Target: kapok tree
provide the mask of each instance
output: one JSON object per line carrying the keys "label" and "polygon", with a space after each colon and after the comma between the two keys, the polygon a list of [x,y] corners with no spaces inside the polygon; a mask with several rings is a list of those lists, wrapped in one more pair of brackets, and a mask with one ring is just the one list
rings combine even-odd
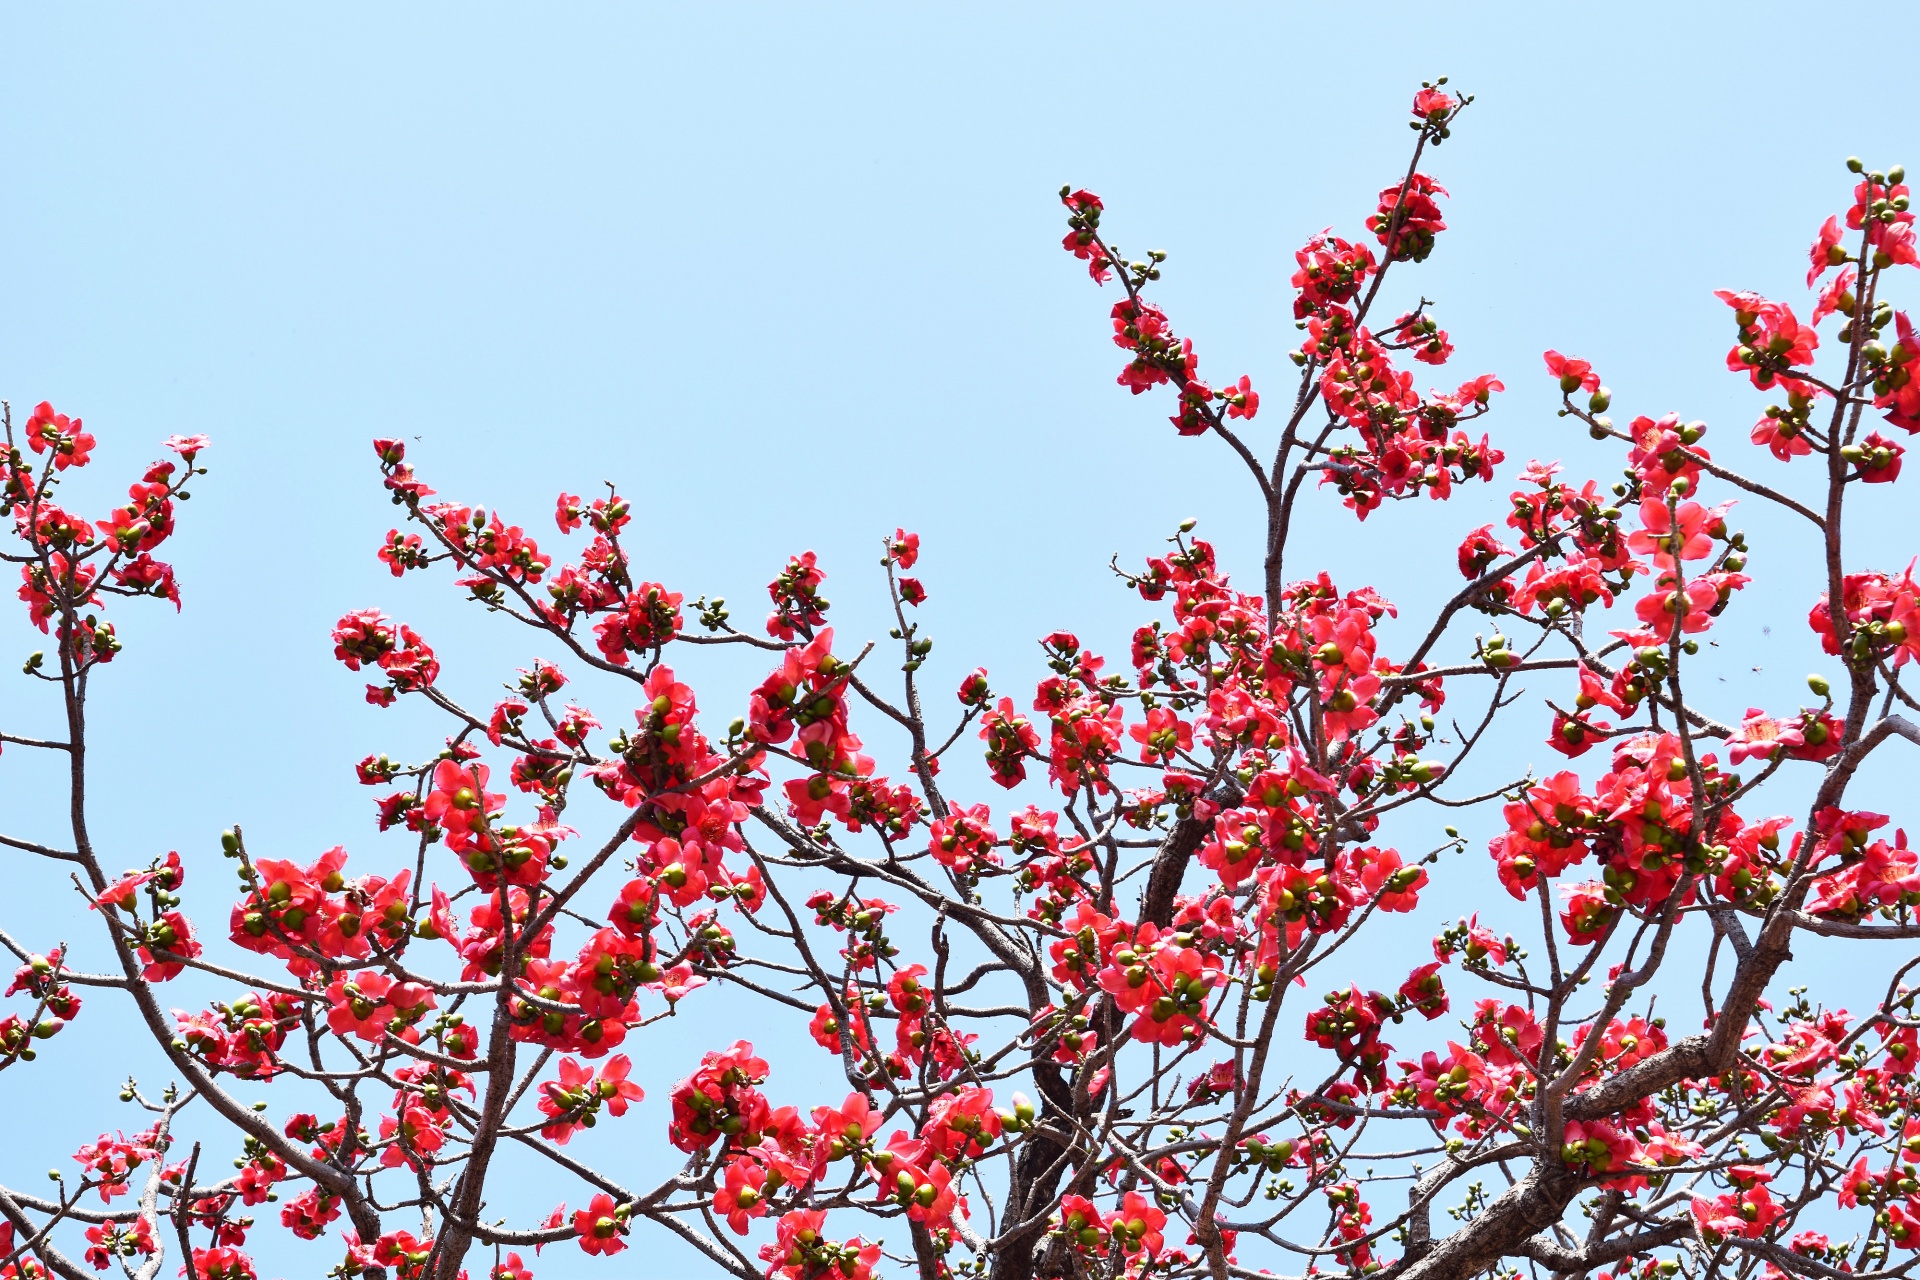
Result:
{"label": "kapok tree", "polygon": [[[1453,349],[1430,309],[1381,303],[1388,273],[1435,248],[1445,190],[1420,167],[1467,106],[1440,82],[1415,97],[1413,158],[1354,239],[1317,235],[1296,255],[1297,381],[1278,405],[1243,378],[1215,388],[1151,294],[1164,255],[1128,261],[1106,237],[1100,199],[1068,188],[1066,247],[1108,286],[1124,387],[1171,397],[1176,433],[1221,440],[1267,514],[1260,589],[1242,593],[1187,525],[1124,580],[1152,609],[1113,666],[1068,632],[1046,635],[1033,696],[1000,696],[976,669],[945,713],[931,707],[914,534],[881,539],[890,638],[851,644],[835,636],[811,552],[780,569],[764,629],[650,580],[625,540],[625,497],[558,498],[559,558],[501,513],[437,497],[394,439],[374,442],[382,478],[405,519],[378,549],[395,575],[445,571],[487,613],[530,632],[529,661],[491,707],[456,700],[425,637],[371,608],[345,614],[332,639],[375,707],[412,697],[445,716],[447,736],[358,763],[404,856],[254,847],[237,826],[217,838],[242,884],[221,940],[206,940],[212,853],[103,848],[89,835],[88,697],[129,665],[107,612],[128,597],[178,597],[161,549],[208,445],[183,437],[99,520],[62,505],[95,439],[42,403],[0,456],[27,616],[53,643],[26,663],[64,729],[3,740],[70,766],[69,840],[0,839],[15,854],[63,863],[79,890],[70,919],[16,922],[0,1068],[43,1070],[81,1009],[152,1040],[172,1078],[123,1092],[138,1120],[89,1123],[51,1190],[0,1189],[0,1276],[252,1278],[247,1239],[276,1221],[338,1277],[527,1277],[542,1245],[612,1256],[649,1233],[675,1237],[729,1276],[1231,1277],[1283,1271],[1401,1276],[1904,1275],[1920,1256],[1915,996],[1871,941],[1920,937],[1916,855],[1850,792],[1863,761],[1897,737],[1920,743],[1901,669],[1920,649],[1920,586],[1847,541],[1849,495],[1900,476],[1903,433],[1920,429],[1919,340],[1886,293],[1917,255],[1902,170],[1863,171],[1812,247],[1810,317],[1753,293],[1724,293],[1738,335],[1726,363],[1772,399],[1751,438],[1789,468],[1776,488],[1708,457],[1697,421],[1607,417],[1610,395],[1586,361],[1546,353],[1567,416],[1624,452],[1624,482],[1573,484],[1539,461],[1517,473],[1505,522],[1464,533],[1459,591],[1385,653],[1386,597],[1289,559],[1298,514],[1330,489],[1358,520],[1498,474],[1502,451],[1466,430],[1503,388],[1491,375],[1424,396],[1407,361],[1440,367]],[[1746,539],[1727,525],[1732,497],[1762,503],[1823,549],[1817,581],[1793,584],[1838,674],[1804,706],[1732,714],[1701,697],[1713,654],[1699,645],[1748,584]],[[1510,894],[1530,944],[1467,920],[1408,950],[1395,992],[1341,979],[1363,936],[1390,955],[1450,836],[1392,848],[1473,804],[1499,808],[1490,862],[1450,861],[1460,892]],[[664,1016],[723,987],[757,1001],[845,1085],[796,1093],[752,1044],[691,1045]],[[1819,943],[1878,973],[1886,996],[1857,1017],[1772,988],[1791,947]],[[1462,795],[1461,765],[1512,720],[1571,763]],[[715,695],[732,722],[716,731],[684,675],[701,645],[764,650],[765,680]],[[678,1151],[671,1173],[643,1184],[567,1144],[599,1121]],[[549,1216],[502,1220],[500,1179],[514,1160],[569,1192]],[[992,782],[1045,805],[950,794],[942,763],[982,744]],[[205,1008],[174,1010],[166,985],[192,970],[227,993]],[[94,972],[54,942],[85,934],[102,958]],[[1523,672],[1547,683],[1545,705],[1517,702]],[[1667,973],[1673,956],[1706,952],[1708,972]],[[895,744],[883,773],[862,734]],[[1782,783],[1813,799],[1779,813]]]}

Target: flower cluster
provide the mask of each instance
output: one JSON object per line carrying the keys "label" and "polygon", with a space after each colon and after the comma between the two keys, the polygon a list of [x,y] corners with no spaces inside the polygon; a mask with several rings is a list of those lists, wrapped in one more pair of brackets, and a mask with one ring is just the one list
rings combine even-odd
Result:
{"label": "flower cluster", "polygon": [[[546,653],[470,704],[419,632],[371,607],[340,616],[331,644],[373,701],[445,720],[423,751],[359,759],[392,862],[219,838],[239,881],[225,937],[196,935],[177,851],[110,879],[86,826],[89,681],[119,651],[108,596],[180,596],[162,549],[206,442],[184,437],[100,520],[62,503],[97,451],[82,423],[41,404],[0,454],[0,514],[12,516],[27,621],[60,643],[25,669],[60,692],[67,738],[0,737],[72,763],[70,848],[8,834],[1,843],[69,870],[105,934],[98,974],[16,943],[0,1068],[30,1062],[81,1010],[80,987],[132,998],[179,1087],[121,1090],[143,1119],[79,1147],[53,1201],[6,1193],[0,1280],[50,1274],[49,1227],[83,1240],[88,1265],[253,1280],[249,1211],[270,1203],[296,1239],[343,1238],[339,1277],[528,1279],[546,1245],[613,1257],[660,1225],[738,1271],[756,1252],[772,1280],[871,1280],[895,1262],[925,1277],[998,1273],[1173,1280],[1262,1269],[1275,1250],[1361,1276],[1461,1256],[1504,1279],[1509,1257],[1603,1280],[1658,1280],[1687,1263],[1820,1278],[1901,1272],[1892,1250],[1920,1250],[1920,995],[1898,973],[1863,1016],[1772,990],[1794,948],[1920,933],[1920,858],[1900,823],[1850,793],[1881,744],[1920,741],[1904,679],[1920,649],[1920,589],[1907,571],[1860,569],[1841,533],[1850,486],[1899,483],[1906,432],[1920,430],[1919,339],[1889,294],[1917,254],[1903,172],[1866,171],[1810,251],[1811,308],[1725,290],[1737,334],[1726,364],[1772,398],[1751,439],[1827,495],[1802,501],[1708,453],[1706,424],[1672,413],[1609,417],[1613,395],[1588,359],[1544,352],[1560,412],[1622,455],[1610,486],[1531,460],[1452,555],[1465,583],[1427,619],[1407,618],[1380,590],[1294,563],[1317,479],[1358,516],[1494,475],[1503,451],[1469,429],[1505,386],[1491,374],[1423,394],[1411,365],[1444,366],[1455,349],[1431,302],[1375,304],[1439,243],[1446,190],[1421,167],[1470,101],[1434,82],[1413,98],[1414,156],[1352,238],[1322,230],[1294,254],[1295,388],[1265,405],[1250,375],[1215,387],[1151,290],[1166,255],[1130,261],[1106,237],[1100,198],[1068,187],[1066,251],[1121,294],[1108,313],[1130,392],[1166,389],[1178,434],[1215,437],[1251,470],[1267,519],[1259,585],[1242,591],[1192,521],[1117,577],[1148,606],[1118,662],[1075,629],[1042,636],[1033,697],[1001,696],[975,667],[937,723],[922,701],[942,599],[921,582],[922,538],[900,526],[879,540],[892,658],[836,638],[817,554],[789,556],[771,582],[765,628],[736,629],[721,598],[688,599],[635,566],[628,499],[558,494],[552,552],[503,511],[438,499],[391,437],[373,443],[398,519],[375,554],[396,578],[445,566],[466,596],[536,636]],[[1799,607],[1846,688],[1811,677],[1812,704],[1718,708],[1700,665],[1735,648],[1751,549],[1717,483],[1819,530],[1827,555]],[[648,1028],[717,993],[806,1030],[834,1087],[785,1104],[760,1032],[714,1049]],[[1476,796],[1489,728],[1524,690],[1543,705],[1554,769],[1504,772]],[[532,1226],[508,1226],[487,1208],[507,1152],[586,1186]],[[662,1183],[631,1189],[594,1167],[601,1123],[639,1124],[687,1159]],[[232,1123],[234,1173],[174,1152],[189,1107]],[[1430,936],[1416,914],[1472,875],[1504,889]],[[703,669],[714,654],[750,658],[722,732]],[[1804,821],[1757,796],[1782,771],[1806,782]],[[1458,828],[1419,820],[1498,814],[1479,862]],[[171,1010],[157,988],[192,969],[213,997]],[[329,1100],[323,1113],[265,1114],[289,1086]],[[1394,540],[1395,560],[1445,563],[1448,541]],[[1436,1256],[1444,1194],[1461,1250]],[[1585,1215],[1583,1234],[1537,1234]],[[1823,1230],[1857,1211],[1853,1238]]]}

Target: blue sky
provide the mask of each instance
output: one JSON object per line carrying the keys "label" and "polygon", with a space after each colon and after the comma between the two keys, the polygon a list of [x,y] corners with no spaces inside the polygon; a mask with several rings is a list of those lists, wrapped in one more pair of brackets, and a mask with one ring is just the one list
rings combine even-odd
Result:
{"label": "blue sky", "polygon": [[[1099,191],[1120,246],[1171,253],[1161,299],[1216,379],[1241,374],[1284,399],[1292,249],[1328,224],[1350,235],[1405,162],[1407,101],[1421,79],[1444,73],[1479,99],[1427,169],[1453,192],[1439,249],[1393,287],[1435,299],[1458,353],[1436,386],[1490,370],[1509,385],[1487,425],[1516,467],[1537,455],[1606,477],[1619,463],[1558,422],[1538,353],[1549,345],[1594,359],[1616,392],[1616,414],[1676,410],[1712,423],[1718,456],[1739,456],[1761,398],[1720,367],[1732,328],[1713,287],[1750,287],[1798,302],[1804,245],[1848,191],[1841,157],[1920,161],[1911,109],[1867,110],[1831,73],[1789,64],[1804,39],[1805,9],[1743,5],[1737,18],[1674,5],[1372,7],[1351,19],[1326,6],[837,6],[263,8],[47,6],[0,16],[12,81],[0,133],[11,189],[0,216],[0,394],[82,415],[100,440],[98,487],[143,465],[166,434],[207,432],[215,441],[173,547],[187,610],[121,610],[128,653],[97,681],[102,841],[129,867],[171,847],[190,854],[189,909],[221,920],[229,884],[211,854],[218,829],[239,820],[257,845],[303,859],[336,842],[384,859],[350,763],[373,751],[421,755],[435,726],[406,709],[376,713],[330,656],[327,628],[346,609],[375,604],[422,627],[471,703],[533,655],[525,640],[462,609],[445,580],[394,582],[372,556],[391,521],[367,440],[402,435],[430,483],[546,532],[554,494],[616,481],[635,504],[638,553],[651,575],[688,595],[723,594],[749,619],[788,553],[818,550],[845,634],[881,633],[876,541],[900,523],[923,533],[938,696],[977,664],[1017,692],[1040,674],[1032,638],[1064,625],[1116,656],[1147,613],[1102,567],[1153,553],[1180,518],[1195,516],[1245,582],[1257,577],[1258,513],[1223,451],[1173,436],[1161,398],[1125,395],[1100,293],[1059,249],[1063,181]],[[1452,543],[1506,491],[1494,485],[1445,510],[1388,510],[1357,529],[1331,501],[1318,507],[1295,559],[1377,584],[1412,613],[1450,587]],[[0,1145],[0,1178],[18,1185],[113,1122],[114,1025],[85,1016],[35,1071],[7,1072],[0,1097],[27,1135]],[[1719,633],[1732,647],[1718,709],[1797,704],[1812,655],[1801,588],[1755,594]],[[50,835],[34,761],[0,758],[0,831]],[[736,715],[757,664],[710,661],[700,687],[710,718]],[[1862,555],[1897,568],[1920,544],[1884,498]],[[0,726],[27,733],[53,726],[40,692],[0,676]],[[1812,550],[1795,531],[1755,521],[1756,568],[1802,569]],[[698,1013],[659,1053],[661,1080],[731,1029]],[[72,914],[55,876],[22,867],[15,907]],[[1920,20],[1881,13],[1876,49],[1909,47]],[[1492,882],[1476,848],[1472,884],[1434,912],[1465,911]],[[39,643],[15,616],[0,671]],[[649,1105],[628,1140],[653,1143],[664,1112]],[[1542,755],[1529,724],[1501,766]],[[581,1259],[566,1249],[542,1273],[573,1274]]]}

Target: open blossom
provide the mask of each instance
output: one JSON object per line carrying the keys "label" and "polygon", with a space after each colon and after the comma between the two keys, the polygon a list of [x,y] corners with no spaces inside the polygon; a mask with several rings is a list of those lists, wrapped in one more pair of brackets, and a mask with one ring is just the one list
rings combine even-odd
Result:
{"label": "open blossom", "polygon": [[628,1229],[628,1206],[617,1205],[609,1194],[601,1193],[594,1196],[589,1205],[573,1214],[572,1226],[582,1250],[591,1255],[614,1255],[627,1247],[624,1237]]}
{"label": "open blossom", "polygon": [[1129,731],[1131,737],[1140,744],[1141,758],[1146,761],[1171,761],[1176,753],[1188,751],[1193,747],[1192,727],[1169,709],[1162,707],[1149,712],[1145,722],[1132,726]]}
{"label": "open blossom", "polygon": [[336,656],[353,672],[367,665],[376,666],[391,682],[385,687],[368,685],[368,701],[384,705],[392,703],[396,693],[414,692],[434,685],[440,671],[437,657],[421,636],[406,624],[395,624],[377,609],[355,611],[341,618],[332,632]]}
{"label": "open blossom", "polygon": [[568,1057],[561,1059],[556,1079],[541,1084],[538,1109],[552,1120],[540,1130],[544,1138],[565,1145],[580,1128],[592,1127],[603,1107],[606,1114],[616,1117],[624,1115],[630,1103],[644,1098],[643,1088],[628,1078],[632,1063],[628,1055],[620,1054],[609,1059],[600,1069],[597,1078],[594,1069]]}
{"label": "open blossom", "polygon": [[1417,905],[1419,892],[1428,882],[1428,873],[1417,864],[1405,865],[1399,853],[1391,849],[1362,848],[1343,852],[1342,857],[1359,881],[1373,897],[1379,909],[1391,913],[1412,911]]}
{"label": "open blossom", "polygon": [[1829,216],[1820,229],[1809,254],[1811,264],[1806,279],[1807,286],[1811,288],[1816,280],[1828,270],[1846,261],[1846,252],[1841,246],[1843,232],[1837,216]]}
{"label": "open blossom", "polygon": [[1755,708],[1750,708],[1729,742],[1729,755],[1735,765],[1749,758],[1765,761],[1773,760],[1779,753],[1804,745],[1804,735],[1796,722],[1778,720]]}
{"label": "open blossom", "polygon": [[165,911],[146,926],[141,934],[137,953],[143,965],[142,976],[150,981],[169,981],[184,970],[185,962],[197,959],[204,949],[195,937],[188,919],[178,911]]}
{"label": "open blossom", "polygon": [[192,1273],[206,1280],[256,1280],[256,1274],[251,1259],[237,1248],[225,1245],[204,1248],[194,1247],[192,1254]]}
{"label": "open blossom", "polygon": [[595,623],[595,643],[605,658],[616,665],[627,665],[630,654],[659,649],[676,637],[682,628],[681,593],[668,591],[658,583],[641,583],[628,593],[622,604]]}
{"label": "open blossom", "polygon": [[910,533],[903,529],[897,529],[889,542],[887,554],[889,561],[903,571],[911,571],[917,562],[920,550],[920,536],[916,533]]}
{"label": "open blossom", "polygon": [[1761,1238],[1786,1210],[1774,1199],[1763,1182],[1764,1174],[1744,1179],[1739,1178],[1740,1171],[1737,1167],[1731,1172],[1735,1179],[1749,1184],[1737,1188],[1735,1192],[1710,1199],[1695,1195],[1690,1202],[1690,1210],[1701,1236],[1711,1244],[1729,1236],[1754,1239]]}
{"label": "open blossom", "polygon": [[1414,96],[1412,110],[1414,115],[1422,119],[1431,119],[1443,117],[1455,107],[1457,101],[1443,90],[1433,86],[1423,86]]}
{"label": "open blossom", "polygon": [[1562,391],[1570,394],[1577,391],[1597,392],[1600,386],[1600,379],[1588,361],[1562,355],[1553,349],[1545,352],[1545,362],[1550,373],[1559,379]]}
{"label": "open blossom", "polygon": [[50,403],[43,401],[36,406],[25,425],[25,436],[30,449],[37,454],[51,451],[54,465],[57,470],[86,465],[96,441],[93,435],[83,430],[81,420],[55,411]]}
{"label": "open blossom", "polygon": [[426,818],[444,830],[450,847],[460,851],[472,846],[477,838],[477,833],[504,804],[505,795],[486,790],[490,771],[485,764],[444,760],[436,766],[433,776],[433,789],[427,793],[424,810]]}
{"label": "open blossom", "polygon": [[1725,536],[1727,505],[1710,509],[1689,500],[1670,508],[1666,502],[1650,497],[1640,504],[1642,529],[1631,535],[1628,541],[1629,548],[1637,553],[1650,555],[1656,568],[1671,568],[1676,560],[1699,560],[1712,554],[1714,537]]}
{"label": "open blossom", "polygon": [[1237,382],[1216,393],[1225,402],[1227,417],[1237,419],[1251,419],[1256,416],[1260,402],[1259,393],[1253,389],[1249,376],[1243,375]]}
{"label": "open blossom", "polygon": [[376,1043],[388,1032],[406,1030],[437,1003],[432,991],[419,983],[397,980],[377,972],[361,971],[351,977],[344,975],[335,978],[327,990],[329,1005],[327,1021],[336,1034],[353,1036]]}
{"label": "open blossom", "polygon": [[1779,384],[1792,388],[1801,385],[1789,370],[1810,364],[1820,341],[1814,327],[1801,324],[1788,305],[1768,300],[1750,292],[1718,290],[1715,295],[1735,310],[1740,342],[1727,355],[1727,366],[1731,371],[1748,373],[1753,386],[1764,390]]}
{"label": "open blossom", "polygon": [[768,1187],[769,1169],[757,1159],[742,1157],[728,1163],[722,1185],[715,1191],[714,1210],[727,1220],[730,1229],[740,1235],[748,1235],[750,1219],[765,1216],[768,1211],[768,1197],[771,1192]]}
{"label": "open blossom", "polygon": [[1842,447],[1842,456],[1853,463],[1862,482],[1872,484],[1892,483],[1899,478],[1905,446],[1876,432],[1870,432],[1855,445]]}
{"label": "open blossom", "polygon": [[85,1233],[89,1246],[84,1254],[88,1261],[96,1270],[107,1270],[116,1258],[137,1256],[148,1257],[158,1252],[159,1244],[154,1234],[152,1220],[142,1214],[129,1226],[113,1223],[102,1223],[88,1228]]}

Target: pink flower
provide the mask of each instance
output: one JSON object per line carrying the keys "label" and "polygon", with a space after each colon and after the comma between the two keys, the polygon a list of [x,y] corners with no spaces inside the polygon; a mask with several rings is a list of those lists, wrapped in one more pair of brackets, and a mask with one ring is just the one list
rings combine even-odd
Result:
{"label": "pink flower", "polygon": [[1874,254],[1877,265],[1883,257],[1886,265],[1920,265],[1920,249],[1916,243],[1916,234],[1912,223],[1896,223],[1886,226]]}
{"label": "pink flower", "polygon": [[59,470],[86,465],[96,441],[92,435],[83,431],[81,420],[54,411],[50,403],[44,401],[36,406],[24,429],[29,447],[36,454],[52,450],[54,467]]}
{"label": "pink flower", "polygon": [[1431,120],[1443,117],[1456,106],[1455,99],[1439,88],[1431,86],[1424,86],[1414,95],[1412,113],[1418,118]]}
{"label": "pink flower", "polygon": [[1765,762],[1772,760],[1783,750],[1801,746],[1804,741],[1801,729],[1796,723],[1776,720],[1757,708],[1749,708],[1742,723],[1729,740],[1731,762],[1737,765],[1750,758]]}

